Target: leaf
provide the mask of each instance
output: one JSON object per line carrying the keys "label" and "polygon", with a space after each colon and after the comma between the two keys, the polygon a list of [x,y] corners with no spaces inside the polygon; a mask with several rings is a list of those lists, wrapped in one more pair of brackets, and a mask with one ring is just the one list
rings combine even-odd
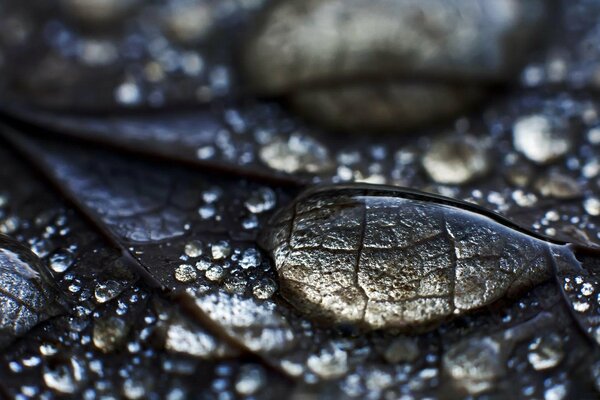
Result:
{"label": "leaf", "polygon": [[[206,390],[217,377],[216,369],[219,361],[227,355],[218,354],[208,360],[190,363],[186,357],[168,348],[160,339],[159,330],[175,325],[168,320],[158,324],[157,318],[177,314],[177,308],[171,303],[159,308],[153,307],[151,299],[161,295],[149,293],[147,287],[136,282],[137,278],[127,266],[129,261],[114,244],[95,231],[81,215],[62,200],[5,147],[0,149],[0,161],[4,167],[0,172],[2,205],[0,209],[0,228],[30,246],[49,267],[56,285],[64,297],[68,305],[59,316],[36,326],[10,347],[3,351],[0,372],[0,392],[7,397],[16,397],[24,384],[43,392],[78,397],[85,391],[98,390],[95,386],[98,370],[92,365],[101,366],[100,374],[112,385],[109,393],[120,393],[131,385],[166,395],[169,390],[193,391]],[[262,374],[267,374],[273,385],[274,394],[279,393],[281,377],[250,363]],[[248,361],[230,361],[230,373],[234,376],[248,365]],[[192,331],[201,333],[205,339],[218,344],[220,339],[192,323]],[[207,378],[199,383],[195,377],[181,374],[182,363],[188,371],[202,374]],[[173,365],[166,370],[159,366],[166,356]],[[130,371],[124,377],[122,371]]]}
{"label": "leaf", "polygon": [[[19,147],[91,220],[131,254],[135,261],[152,276],[154,281],[173,289],[178,294],[170,298],[182,307],[186,315],[237,348],[257,354],[262,361],[291,377],[303,376],[322,381],[341,380],[353,372],[368,368],[384,371],[389,367],[382,359],[382,352],[394,343],[395,335],[376,332],[360,335],[351,327],[333,328],[318,323],[291,308],[288,303],[276,295],[266,300],[256,297],[257,289],[265,282],[280,282],[266,258],[257,259],[254,243],[257,232],[255,227],[243,235],[243,220],[261,207],[248,207],[251,193],[258,193],[261,186],[242,180],[221,179],[217,182],[188,168],[134,159],[103,151],[18,136]],[[463,317],[455,324],[468,326],[474,334],[477,326],[498,326],[498,311]],[[443,325],[439,330],[424,338],[424,346],[438,346],[447,340],[439,332],[453,332],[451,326]],[[544,309],[564,316],[564,308],[556,306],[556,300],[550,305],[538,302],[530,311],[534,314]],[[135,212],[114,212],[106,195]],[[215,206],[215,212],[206,221],[198,210],[208,203]],[[275,207],[254,215],[262,226]],[[419,350],[415,365],[423,365],[429,351]],[[533,315],[528,313],[509,320],[511,325],[520,323]],[[280,192],[276,202],[282,206],[290,202],[288,195]],[[134,234],[142,225],[145,233],[156,231],[156,237]],[[434,381],[423,381],[423,391],[434,390]],[[459,204],[474,211],[480,209],[466,203]],[[170,221],[175,221],[178,229],[173,230]],[[563,329],[577,329],[567,323]],[[439,346],[432,354],[440,354]],[[100,197],[95,193],[104,193],[106,197]],[[170,215],[180,216],[161,220]],[[172,200],[187,198],[186,202]],[[536,304],[535,294],[531,304]]]}

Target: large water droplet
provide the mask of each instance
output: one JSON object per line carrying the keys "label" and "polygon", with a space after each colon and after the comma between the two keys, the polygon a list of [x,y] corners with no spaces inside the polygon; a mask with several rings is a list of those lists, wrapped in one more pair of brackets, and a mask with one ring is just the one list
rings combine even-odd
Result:
{"label": "large water droplet", "polygon": [[59,313],[61,309],[58,303],[59,296],[53,286],[52,279],[39,258],[24,246],[10,238],[0,234],[0,348],[4,347],[17,337],[21,336],[38,323]]}

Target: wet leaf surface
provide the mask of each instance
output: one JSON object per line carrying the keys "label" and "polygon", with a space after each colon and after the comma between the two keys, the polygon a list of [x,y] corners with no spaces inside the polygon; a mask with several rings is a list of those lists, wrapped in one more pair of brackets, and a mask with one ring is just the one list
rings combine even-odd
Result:
{"label": "wet leaf surface", "polygon": [[[600,358],[597,345],[597,257],[578,254],[582,269],[573,269],[574,262],[557,263],[557,280],[540,283],[513,297],[497,296],[473,312],[458,315],[427,332],[380,330],[363,332],[352,324],[332,326],[297,310],[268,254],[257,247],[257,235],[274,213],[290,204],[303,187],[314,182],[364,182],[405,186],[462,199],[501,213],[530,230],[556,239],[593,245],[598,242],[599,113],[597,75],[598,4],[594,1],[558,2],[556,29],[530,58],[518,79],[470,112],[453,121],[393,135],[376,135],[366,130],[347,135],[320,128],[296,116],[284,102],[255,100],[232,68],[231,51],[246,21],[269,2],[234,2],[229,14],[207,19],[206,31],[190,25],[176,15],[214,13],[222,2],[208,2],[206,10],[188,9],[184,1],[151,31],[140,32],[139,27],[156,20],[158,5],[141,6],[134,1],[107,14],[82,13],[63,2],[72,13],[65,17],[52,3],[31,5],[31,13],[15,2],[1,9],[0,60],[2,75],[0,94],[5,123],[0,160],[0,231],[21,242],[40,257],[66,301],[66,312],[36,325],[1,353],[0,393],[6,397],[234,398],[239,397],[274,398],[308,395],[324,398],[371,398],[487,396],[560,399],[596,397],[600,386]],[[169,53],[182,63],[175,67],[164,64]],[[128,58],[126,49],[139,48],[142,56]],[[361,101],[381,93],[359,90]],[[95,64],[114,54],[110,68]],[[112,36],[101,32],[108,26],[121,26]],[[485,151],[489,166],[481,167],[479,150]],[[460,156],[450,161],[445,155],[450,147]],[[204,106],[181,110],[180,104]],[[443,169],[461,174],[433,173]]]}

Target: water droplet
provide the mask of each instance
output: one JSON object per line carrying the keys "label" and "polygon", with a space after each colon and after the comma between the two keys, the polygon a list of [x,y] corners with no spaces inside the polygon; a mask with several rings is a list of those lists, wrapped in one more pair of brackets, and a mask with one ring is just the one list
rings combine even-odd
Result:
{"label": "water droplet", "polygon": [[203,220],[209,219],[214,217],[216,214],[216,209],[214,205],[212,204],[207,204],[202,206],[198,208],[198,213]]}
{"label": "water droplet", "polygon": [[[280,292],[292,305],[309,316],[332,323],[356,324],[373,329],[397,327],[406,330],[419,325],[430,324],[484,305],[505,295],[514,281],[507,280],[507,270],[527,287],[532,276],[540,282],[548,276],[551,266],[547,264],[533,264],[513,249],[525,248],[529,258],[534,253],[541,257],[547,244],[458,205],[439,204],[439,199],[422,194],[420,200],[401,190],[346,184],[342,186],[319,187],[300,194],[297,200],[273,216],[259,238],[259,245],[271,254],[279,279]],[[492,255],[496,262],[482,261]],[[510,240],[512,248],[507,247],[504,240]]]}
{"label": "water droplet", "polygon": [[49,263],[50,267],[54,272],[61,273],[65,272],[73,263],[74,259],[74,255],[70,251],[65,249],[62,249],[57,251],[50,256]]}
{"label": "water droplet", "polygon": [[578,312],[583,313],[589,310],[590,306],[591,307],[589,303],[584,301],[575,301],[577,302],[573,302],[573,306],[574,310]]}
{"label": "water droplet", "polygon": [[121,284],[113,280],[109,280],[97,284],[94,291],[94,295],[96,302],[101,303],[99,304],[105,303],[115,298],[121,292],[122,288]]}
{"label": "water droplet", "polygon": [[212,264],[206,271],[205,274],[206,278],[210,280],[211,281],[219,281],[224,277],[225,273],[224,269],[220,265],[216,265]]}
{"label": "water droplet", "polygon": [[115,94],[117,102],[124,105],[136,105],[141,101],[142,97],[140,89],[136,83],[126,81],[117,87]]}
{"label": "water droplet", "polygon": [[244,205],[251,213],[258,214],[270,210],[274,208],[276,203],[276,195],[274,191],[268,188],[261,188],[251,193],[249,198],[245,201]]}
{"label": "water droplet", "polygon": [[443,367],[445,372],[450,376],[457,387],[463,389],[467,394],[476,395],[482,393],[491,389],[495,383],[505,372],[503,361],[499,359],[499,344],[490,338],[474,338],[476,339],[467,340],[460,342],[449,349],[443,357]]}
{"label": "water droplet", "polygon": [[75,358],[51,365],[47,365],[44,367],[43,378],[44,382],[49,388],[65,394],[72,394],[79,390],[79,389],[86,379],[86,373],[85,368],[82,362]]}
{"label": "water droplet", "polygon": [[324,379],[334,379],[343,376],[348,370],[348,354],[335,346],[331,346],[333,347],[322,349],[319,354],[310,355],[307,360],[307,366],[315,374]]}
{"label": "water droplet", "polygon": [[566,398],[568,393],[566,385],[562,384],[556,384],[546,389],[544,393],[544,400],[562,400]]}
{"label": "water droplet", "polygon": [[235,386],[237,393],[243,396],[250,396],[255,394],[262,388],[265,383],[266,379],[264,372],[260,366],[256,365],[243,365],[241,368],[236,379]]}
{"label": "water droplet", "polygon": [[202,241],[194,240],[189,242],[185,245],[184,251],[187,256],[194,258],[201,256],[203,253],[203,245]]}
{"label": "water droplet", "polygon": [[531,365],[537,370],[541,370],[553,368],[561,362],[564,356],[563,346],[561,337],[555,333],[551,333],[535,338],[529,345],[528,359]]}
{"label": "water droplet", "polygon": [[203,192],[202,197],[203,201],[207,203],[213,203],[217,201],[222,195],[222,191],[221,189],[217,187],[213,187]]}
{"label": "water droplet", "polygon": [[583,206],[585,210],[589,215],[594,216],[600,216],[600,200],[596,197],[591,197],[584,200]]}
{"label": "water droplet", "polygon": [[591,284],[587,282],[585,283],[583,283],[580,290],[582,295],[587,296],[591,296],[594,292],[594,286]]}
{"label": "water droplet", "polygon": [[535,183],[536,190],[544,197],[548,197],[560,199],[571,199],[581,195],[581,188],[577,181],[569,176],[554,172],[538,179]]}
{"label": "water droplet", "polygon": [[123,393],[125,397],[130,400],[135,400],[145,398],[146,392],[146,384],[141,381],[129,378],[124,381],[123,386]]}
{"label": "water droplet", "polygon": [[412,337],[402,336],[395,339],[388,345],[383,354],[386,361],[392,364],[397,364],[403,362],[410,362],[415,360],[419,354],[419,348],[416,339]]}
{"label": "water droplet", "polygon": [[255,268],[259,266],[261,262],[261,257],[260,253],[257,249],[253,248],[249,248],[244,251],[240,260],[239,261],[239,266],[244,269]]}
{"label": "water droplet", "polygon": [[330,158],[328,150],[321,144],[311,137],[299,134],[294,134],[286,141],[278,137],[268,144],[263,147],[260,151],[260,159],[267,165],[273,169],[288,173],[298,173],[302,172],[315,173],[322,173],[332,169],[334,165]]}
{"label": "water droplet", "polygon": [[459,136],[443,137],[433,142],[433,143],[422,159],[422,163],[424,168],[427,173],[435,182],[445,184],[463,184],[483,175],[488,171],[490,166],[487,146],[480,140],[472,136]]}
{"label": "water droplet", "polygon": [[94,346],[105,353],[113,352],[122,346],[128,332],[128,328],[126,322],[120,318],[112,316],[109,316],[94,320],[93,335],[92,335]]}
{"label": "water droplet", "polygon": [[231,248],[230,244],[226,241],[220,241],[215,243],[211,244],[211,253],[212,257],[214,260],[218,260],[226,258],[231,254]]}
{"label": "water droplet", "polygon": [[211,159],[212,158],[216,155],[216,151],[214,147],[212,146],[204,146],[197,149],[197,155],[198,159],[203,160]]}
{"label": "water droplet", "polygon": [[523,154],[530,160],[540,164],[552,162],[565,155],[570,149],[572,144],[568,133],[548,117],[541,115],[531,115],[518,119],[514,125],[513,132],[513,142],[515,149]]}
{"label": "water droplet", "polygon": [[272,279],[268,278],[262,279],[253,286],[253,295],[257,298],[263,300],[271,298],[277,289],[277,285]]}
{"label": "water droplet", "polygon": [[196,269],[192,265],[186,264],[180,264],[175,270],[174,276],[177,281],[185,283],[191,282],[196,280],[197,276]]}
{"label": "water droplet", "polygon": [[4,347],[17,337],[21,336],[38,323],[52,316],[56,315],[62,310],[58,302],[59,296],[55,290],[49,273],[44,267],[40,259],[27,248],[10,238],[0,235],[0,284],[3,290],[0,294],[0,310],[2,310],[0,317],[0,348]]}
{"label": "water droplet", "polygon": [[243,277],[236,275],[232,275],[227,278],[224,283],[224,288],[230,293],[234,293],[241,294],[245,293],[247,281]]}
{"label": "water droplet", "polygon": [[590,129],[587,133],[587,139],[592,145],[596,145],[600,144],[600,127],[595,127]]}

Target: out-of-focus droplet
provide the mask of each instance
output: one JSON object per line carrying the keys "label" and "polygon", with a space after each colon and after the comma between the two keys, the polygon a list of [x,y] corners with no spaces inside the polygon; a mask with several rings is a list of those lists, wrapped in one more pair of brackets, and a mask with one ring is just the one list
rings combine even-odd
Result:
{"label": "out-of-focus droplet", "polygon": [[106,353],[112,352],[118,349],[123,343],[129,331],[128,325],[121,317],[109,316],[100,318],[94,321],[93,333],[92,337],[94,345],[96,348]]}
{"label": "out-of-focus droplet", "polygon": [[293,134],[287,141],[278,137],[261,148],[259,156],[262,161],[272,169],[288,173],[322,173],[331,170],[334,166],[326,147],[325,147],[314,139],[305,135],[297,134]]}
{"label": "out-of-focus droplet", "polygon": [[43,372],[43,380],[47,387],[62,394],[72,394],[76,392],[80,389],[87,379],[87,372],[82,361],[77,358],[72,358],[69,360],[63,360],[60,362],[45,366]]}
{"label": "out-of-focus droplet", "polygon": [[307,362],[308,368],[315,374],[324,379],[331,379],[342,376],[347,372],[349,367],[348,362],[348,354],[343,350],[334,345],[329,348],[325,348],[318,354],[314,354],[308,357]]}
{"label": "out-of-focus droplet", "polygon": [[583,205],[584,208],[587,213],[592,216],[600,216],[600,199],[596,197],[591,197],[584,200]]}
{"label": "out-of-focus droplet", "polygon": [[542,370],[556,367],[561,362],[564,357],[564,353],[562,339],[557,333],[550,333],[536,338],[529,344],[528,361],[537,370]]}
{"label": "out-of-focus droplet", "polygon": [[576,180],[570,176],[555,172],[552,172],[543,176],[536,180],[534,184],[535,188],[543,197],[561,199],[570,199],[578,197],[582,194],[582,189]]}
{"label": "out-of-focus droplet", "polygon": [[245,201],[244,205],[251,213],[258,214],[265,212],[274,208],[276,204],[276,195],[274,191],[268,188],[261,188],[253,192],[252,192],[248,200]]}
{"label": "out-of-focus droplet", "polygon": [[482,339],[463,341],[452,347],[445,354],[443,360],[443,366],[444,370],[452,379],[456,386],[471,395],[477,395],[491,389],[499,378],[505,374],[505,368],[503,362],[499,357],[499,344],[490,338],[482,338]]}
{"label": "out-of-focus droplet", "polygon": [[490,164],[490,158],[487,147],[482,141],[472,136],[453,136],[441,138],[435,141],[424,155],[422,161],[423,166],[428,175],[437,183],[448,184],[463,184],[482,176],[489,170]]}
{"label": "out-of-focus droplet", "polygon": [[240,370],[236,379],[235,385],[235,389],[237,393],[243,396],[250,396],[255,394],[263,387],[266,382],[265,374],[261,367],[257,365],[245,365]]}
{"label": "out-of-focus droplet", "polygon": [[539,164],[545,164],[553,162],[562,157],[569,151],[572,146],[572,142],[568,130],[546,116],[540,115],[531,115],[522,117],[515,122],[513,129],[513,142],[515,149],[524,155],[530,160]]}

